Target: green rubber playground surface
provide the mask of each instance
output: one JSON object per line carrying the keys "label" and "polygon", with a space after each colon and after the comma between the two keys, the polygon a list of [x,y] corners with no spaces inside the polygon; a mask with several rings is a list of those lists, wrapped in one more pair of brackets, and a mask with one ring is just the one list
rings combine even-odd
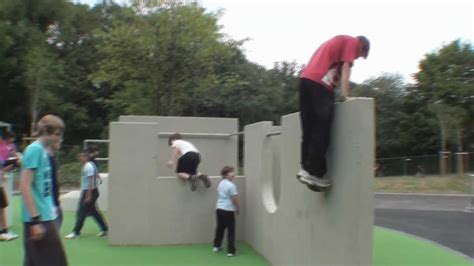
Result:
{"label": "green rubber playground surface", "polygon": [[[109,247],[105,238],[99,238],[95,236],[98,230],[94,222],[88,219],[80,239],[63,241],[68,257],[70,265],[75,266],[83,265],[88,266],[108,265],[119,266],[175,265],[245,265],[249,266],[270,265],[264,258],[260,256],[248,245],[242,242],[237,243],[239,256],[227,259],[225,252],[213,253],[209,244],[159,247]],[[374,266],[381,266],[472,266],[473,262],[455,253],[426,241],[388,230],[375,227],[374,236]],[[0,242],[0,266],[15,266],[22,265],[23,250],[22,239],[9,242]],[[61,234],[63,236],[71,231],[74,221],[74,212],[66,212]],[[13,231],[21,235],[22,231],[19,221],[12,227]],[[12,202],[16,207],[17,219],[19,212],[19,198],[15,197]]]}

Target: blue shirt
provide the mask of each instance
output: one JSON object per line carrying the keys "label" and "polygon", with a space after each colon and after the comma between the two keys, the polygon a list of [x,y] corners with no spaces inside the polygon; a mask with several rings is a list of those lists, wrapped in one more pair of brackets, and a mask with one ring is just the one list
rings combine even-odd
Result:
{"label": "blue shirt", "polygon": [[89,177],[92,176],[93,185],[92,186],[93,189],[97,188],[97,177],[96,179],[97,172],[97,168],[96,168],[94,163],[90,161],[86,163],[85,163],[82,169],[81,174],[82,177],[81,182],[81,186],[82,190],[88,190],[89,188]]}
{"label": "blue shirt", "polygon": [[235,207],[233,203],[232,202],[232,196],[234,196],[238,195],[237,189],[235,184],[229,180],[227,179],[223,179],[219,184],[217,190],[217,195],[218,197],[216,207],[218,209],[229,211],[235,211]]}
{"label": "blue shirt", "polygon": [[[22,160],[22,169],[24,170],[28,169],[34,172],[31,185],[31,189],[33,202],[40,216],[42,221],[51,221],[57,218],[53,202],[52,189],[51,167],[48,152],[40,141],[38,139],[27,147]],[[31,216],[23,200],[22,216],[23,222],[31,222]]]}

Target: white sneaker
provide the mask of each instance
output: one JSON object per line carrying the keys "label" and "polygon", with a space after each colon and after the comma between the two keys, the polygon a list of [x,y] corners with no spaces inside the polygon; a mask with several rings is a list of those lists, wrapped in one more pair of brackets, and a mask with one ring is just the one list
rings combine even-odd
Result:
{"label": "white sneaker", "polygon": [[75,239],[79,238],[79,235],[78,235],[73,232],[74,233],[71,233],[65,236],[65,239]]}
{"label": "white sneaker", "polygon": [[220,248],[218,247],[213,247],[212,251],[213,249],[213,252],[217,252],[220,251]]}
{"label": "white sneaker", "polygon": [[3,241],[10,241],[15,239],[18,238],[18,235],[12,232],[7,232],[9,233],[0,234],[0,240]]}
{"label": "white sneaker", "polygon": [[98,236],[96,237],[104,237],[108,235],[108,232],[106,231],[102,231],[96,235]]}
{"label": "white sneaker", "polygon": [[228,252],[227,257],[233,257],[237,255],[234,253],[229,253]]}
{"label": "white sneaker", "polygon": [[311,176],[306,170],[302,169],[297,173],[297,178],[300,179],[303,177],[307,177]]}

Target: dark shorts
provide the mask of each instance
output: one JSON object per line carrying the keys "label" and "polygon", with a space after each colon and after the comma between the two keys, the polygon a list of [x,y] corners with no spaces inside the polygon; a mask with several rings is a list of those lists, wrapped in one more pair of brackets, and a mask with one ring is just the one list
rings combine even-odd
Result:
{"label": "dark shorts", "polygon": [[30,238],[29,223],[24,223],[24,246],[25,254],[23,266],[67,266],[68,264],[65,252],[58,232],[57,227],[53,221],[42,222],[45,230],[45,234],[43,238],[39,240],[31,240]]}
{"label": "dark shorts", "polygon": [[200,162],[200,154],[195,152],[188,152],[179,158],[176,171],[178,173],[186,173],[192,175],[198,174],[197,173],[197,169]]}
{"label": "dark shorts", "polygon": [[6,193],[3,187],[0,187],[0,209],[2,209],[8,207],[9,204],[8,201],[6,194]]}

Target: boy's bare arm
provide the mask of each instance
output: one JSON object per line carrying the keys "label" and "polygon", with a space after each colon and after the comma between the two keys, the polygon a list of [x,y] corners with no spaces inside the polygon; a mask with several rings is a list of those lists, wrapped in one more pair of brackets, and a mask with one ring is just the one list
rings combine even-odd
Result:
{"label": "boy's bare arm", "polygon": [[93,182],[92,184],[93,180],[93,176],[90,176],[88,177],[89,181],[89,186],[87,191],[86,192],[86,196],[85,200],[86,202],[90,202],[92,198]]}
{"label": "boy's bare arm", "polygon": [[26,169],[22,171],[21,175],[20,186],[20,190],[26,206],[27,210],[31,217],[35,217],[39,215],[39,214],[34,204],[33,197],[32,198],[31,184],[33,179],[34,171],[30,169]]}
{"label": "boy's bare arm", "polygon": [[173,148],[173,151],[172,149],[170,160],[168,162],[168,166],[170,166],[170,167],[175,164],[176,164],[177,161],[179,157],[179,149],[177,148]]}
{"label": "boy's bare arm", "polygon": [[240,206],[238,200],[238,195],[233,196],[231,197],[233,205],[235,206],[236,212],[238,215],[240,212]]}

